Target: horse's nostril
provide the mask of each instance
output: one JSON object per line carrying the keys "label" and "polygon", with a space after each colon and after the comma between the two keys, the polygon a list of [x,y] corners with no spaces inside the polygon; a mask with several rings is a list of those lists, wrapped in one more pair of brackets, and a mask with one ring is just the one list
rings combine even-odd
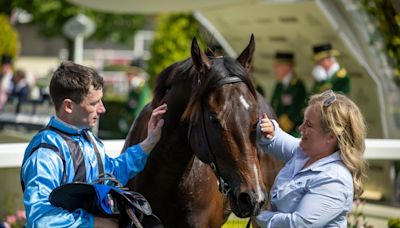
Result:
{"label": "horse's nostril", "polygon": [[251,205],[251,197],[248,193],[242,192],[244,193],[240,193],[239,196],[239,202],[240,202],[246,205]]}
{"label": "horse's nostril", "polygon": [[241,192],[238,196],[238,201],[239,217],[244,217],[255,216],[259,214],[265,203],[265,196],[264,194],[260,195],[258,195],[254,193],[253,194],[248,192]]}
{"label": "horse's nostril", "polygon": [[247,217],[251,215],[253,211],[254,207],[251,196],[249,193],[243,192],[241,194],[240,192],[238,199],[238,203],[239,209],[243,217]]}

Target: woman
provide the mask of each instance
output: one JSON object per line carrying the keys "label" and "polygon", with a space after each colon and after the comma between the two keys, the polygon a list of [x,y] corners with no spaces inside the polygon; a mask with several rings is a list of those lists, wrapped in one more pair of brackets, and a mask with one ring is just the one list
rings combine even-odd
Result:
{"label": "woman", "polygon": [[362,179],[365,175],[366,163],[363,157],[365,146],[364,140],[366,133],[366,128],[363,117],[358,107],[347,97],[329,90],[321,94],[312,96],[306,109],[303,122],[299,127],[302,135],[301,139],[294,138],[280,129],[278,124],[275,120],[271,120],[264,114],[260,123],[261,134],[259,138],[259,143],[264,151],[284,161],[285,165],[279,173],[271,190],[271,210],[262,211],[256,218],[257,223],[262,227],[347,227],[347,214],[351,211],[353,196],[359,197],[363,192]]}

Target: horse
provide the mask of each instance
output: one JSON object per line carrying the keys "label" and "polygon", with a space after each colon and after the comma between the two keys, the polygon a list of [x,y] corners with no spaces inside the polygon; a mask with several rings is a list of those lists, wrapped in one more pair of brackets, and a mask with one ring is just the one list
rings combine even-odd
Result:
{"label": "horse", "polygon": [[[264,111],[273,116],[273,111],[255,90],[249,72],[255,48],[254,36],[252,35],[248,45],[237,58],[209,56],[200,49],[195,37],[191,42],[191,58],[177,62],[164,69],[157,77],[152,102],[145,106],[132,125],[125,140],[123,151],[128,147],[141,141],[146,137],[147,125],[152,109],[164,103],[168,104],[168,110],[164,117],[164,123],[161,139],[150,154],[144,170],[128,183],[128,187],[144,195],[149,202],[155,215],[159,216],[165,227],[222,227],[231,212],[242,218],[258,215],[267,198],[265,193],[272,183],[265,184],[265,178],[260,171],[259,150],[256,140],[256,130],[260,115]],[[274,166],[270,159],[264,157],[268,164]],[[276,172],[270,172],[274,177]]]}

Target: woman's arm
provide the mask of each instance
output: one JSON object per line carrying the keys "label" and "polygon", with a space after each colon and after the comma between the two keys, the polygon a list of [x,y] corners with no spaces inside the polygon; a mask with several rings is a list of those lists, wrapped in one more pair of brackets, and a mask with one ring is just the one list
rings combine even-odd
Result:
{"label": "woman's arm", "polygon": [[263,115],[257,130],[257,134],[258,142],[263,151],[269,154],[282,161],[286,162],[292,157],[294,153],[298,148],[300,139],[294,137],[288,134],[281,129],[276,121],[268,118],[266,115]]}
{"label": "woman's arm", "polygon": [[[334,220],[344,223],[346,226],[346,214],[350,211],[352,199],[351,191],[344,184],[344,183],[338,180],[331,179],[327,177],[319,180],[305,189],[307,192],[302,198],[294,212],[290,213],[267,211],[261,212],[256,218],[257,223],[262,227],[323,227]],[[339,216],[343,216],[343,218],[337,219]]]}

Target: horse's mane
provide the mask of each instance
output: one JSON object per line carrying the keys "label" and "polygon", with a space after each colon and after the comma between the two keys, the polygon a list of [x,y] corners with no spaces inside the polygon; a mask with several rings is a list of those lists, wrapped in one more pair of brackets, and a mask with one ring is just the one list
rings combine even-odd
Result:
{"label": "horse's mane", "polygon": [[[188,71],[192,66],[190,59],[190,58],[183,61],[177,62],[164,69],[164,70],[160,72],[157,78],[155,83],[154,94],[152,102],[152,107],[157,107],[165,96],[168,91],[171,87],[176,81],[185,77],[188,77],[187,74]],[[186,73],[177,74],[176,71],[180,72],[184,72]]]}
{"label": "horse's mane", "polygon": [[212,63],[211,68],[207,71],[207,75],[203,75],[194,68],[191,58],[189,58],[183,61],[175,63],[165,69],[158,75],[154,92],[154,97],[152,103],[153,107],[158,106],[170,88],[177,80],[181,80],[191,78],[193,88],[188,105],[182,116],[182,120],[188,120],[194,112],[196,120],[198,115],[200,102],[204,96],[217,87],[222,85],[219,84],[221,79],[227,77],[239,77],[247,86],[255,98],[256,96],[256,91],[247,70],[233,58],[229,57],[209,57]]}

